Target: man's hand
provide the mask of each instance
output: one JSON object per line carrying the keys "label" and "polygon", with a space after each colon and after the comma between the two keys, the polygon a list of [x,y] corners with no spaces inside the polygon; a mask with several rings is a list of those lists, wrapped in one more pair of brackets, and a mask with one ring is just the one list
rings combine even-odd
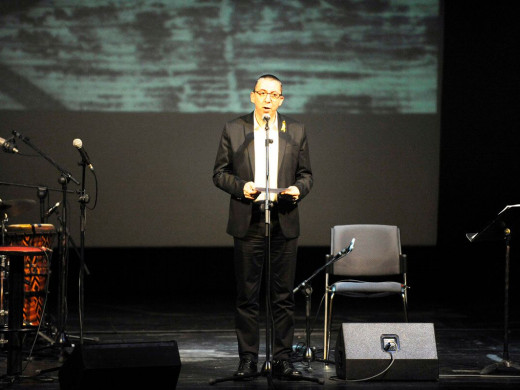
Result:
{"label": "man's hand", "polygon": [[279,194],[289,199],[291,199],[294,201],[298,200],[300,193],[299,189],[295,186],[290,186],[284,191]]}
{"label": "man's hand", "polygon": [[255,186],[254,182],[248,182],[244,185],[243,190],[243,192],[246,199],[254,200],[255,199],[260,195],[260,191],[258,191],[255,187]]}

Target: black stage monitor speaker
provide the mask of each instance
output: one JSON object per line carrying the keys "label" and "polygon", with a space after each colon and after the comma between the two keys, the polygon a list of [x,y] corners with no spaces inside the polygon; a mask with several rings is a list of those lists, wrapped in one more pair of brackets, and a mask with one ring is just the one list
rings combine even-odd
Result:
{"label": "black stage monitor speaker", "polygon": [[438,380],[439,370],[435,336],[433,324],[429,323],[343,323],[337,338],[335,354],[336,375],[341,379],[354,380],[369,378],[376,380]]}
{"label": "black stage monitor speaker", "polygon": [[181,365],[177,343],[173,341],[153,342],[121,343],[78,345],[74,349],[70,356],[66,359],[59,371],[60,390],[66,390],[106,388],[145,389],[158,388],[172,389],[176,387]]}

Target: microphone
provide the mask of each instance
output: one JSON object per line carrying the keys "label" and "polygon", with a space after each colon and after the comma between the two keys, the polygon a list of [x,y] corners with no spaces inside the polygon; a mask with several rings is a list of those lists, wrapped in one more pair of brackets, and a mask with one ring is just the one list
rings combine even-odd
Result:
{"label": "microphone", "polygon": [[352,238],[352,239],[347,250],[347,253],[350,253],[354,248],[355,243],[356,239],[354,238]]}
{"label": "microphone", "polygon": [[44,215],[45,218],[49,217],[51,215],[57,210],[60,205],[60,202],[58,202],[48,210]]}
{"label": "microphone", "polygon": [[269,122],[270,118],[271,118],[269,114],[265,114],[263,117],[263,119],[266,123],[265,130],[268,131],[269,129]]}
{"label": "microphone", "polygon": [[82,158],[82,162],[89,167],[91,171],[94,171],[93,165],[91,164],[90,159],[87,153],[83,147],[81,139],[74,139],[73,142],[73,146],[77,148]]}
{"label": "microphone", "polygon": [[18,149],[12,145],[13,144],[9,141],[4,139],[5,138],[0,137],[0,145],[5,152],[12,153],[19,153]]}
{"label": "microphone", "polygon": [[334,257],[338,257],[343,256],[349,253],[353,250],[356,238],[353,238],[350,243],[349,246],[344,248],[335,255],[334,256]]}

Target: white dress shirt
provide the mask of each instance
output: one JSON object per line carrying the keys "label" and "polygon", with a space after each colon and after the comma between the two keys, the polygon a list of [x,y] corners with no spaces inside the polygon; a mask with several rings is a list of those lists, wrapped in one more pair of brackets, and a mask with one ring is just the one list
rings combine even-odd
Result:
{"label": "white dress shirt", "polygon": [[[265,131],[265,121],[263,124],[259,124],[256,117],[253,113],[254,119],[254,140],[255,162],[255,168],[254,179],[255,187],[260,188],[266,188],[266,137],[272,140],[272,143],[269,143],[269,189],[273,188],[277,188],[278,164],[279,139],[278,134],[278,117],[277,115],[269,121],[269,130]],[[257,202],[265,200],[265,192],[263,192],[254,200]],[[270,193],[270,198],[273,202],[276,198],[276,193]]]}

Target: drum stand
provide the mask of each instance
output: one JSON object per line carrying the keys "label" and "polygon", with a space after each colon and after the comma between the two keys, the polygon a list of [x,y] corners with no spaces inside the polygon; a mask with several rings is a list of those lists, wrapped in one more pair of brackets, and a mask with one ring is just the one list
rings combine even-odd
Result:
{"label": "drum stand", "polygon": [[[60,192],[60,193],[64,191],[64,189],[51,188],[26,184],[6,182],[0,182],[0,185],[5,185],[26,188],[37,189],[37,196],[40,200],[40,220],[42,224],[45,223],[50,215],[55,212],[59,215],[58,207],[62,204],[59,202],[51,209],[46,210],[45,204],[48,199],[49,191]],[[19,203],[10,206],[14,208],[15,212],[14,216],[28,210],[33,205],[27,200],[20,200]],[[5,237],[5,233],[9,228],[5,225],[8,220],[8,216],[7,213],[2,221],[2,245],[8,245],[8,241]],[[58,245],[58,252],[61,256],[62,251],[60,245],[62,245],[61,234],[64,224],[60,217],[57,217],[61,227],[58,231],[59,236]],[[52,337],[40,330],[38,334],[50,344],[54,346],[55,342]],[[5,268],[2,269],[5,275],[8,274],[9,262],[4,256]],[[79,258],[79,253],[76,248],[71,236],[68,236],[69,241],[74,245]],[[70,193],[75,193],[75,191],[65,189],[65,194]],[[7,323],[7,309],[4,312],[5,319],[5,323]],[[67,292],[63,290],[58,292],[60,296]],[[0,288],[2,293],[7,290],[5,284],[3,289]],[[1,281],[4,282],[8,279],[6,275]],[[2,317],[0,314],[0,326],[1,326]],[[5,302],[0,302],[0,304],[5,306]],[[47,296],[48,292],[46,289],[45,293]],[[56,333],[54,328],[52,334]],[[64,279],[62,275],[60,279]],[[65,302],[65,298],[61,301]],[[60,314],[63,310],[59,310]]]}
{"label": "drum stand", "polygon": [[20,376],[22,372],[22,349],[23,339],[20,334],[33,331],[30,329],[23,328],[24,281],[24,257],[29,256],[29,257],[38,256],[45,254],[45,249],[25,246],[2,246],[0,249],[0,254],[5,255],[10,257],[9,282],[9,312],[8,327],[2,330],[8,333],[7,364],[7,370],[6,375],[10,378],[16,378]]}

